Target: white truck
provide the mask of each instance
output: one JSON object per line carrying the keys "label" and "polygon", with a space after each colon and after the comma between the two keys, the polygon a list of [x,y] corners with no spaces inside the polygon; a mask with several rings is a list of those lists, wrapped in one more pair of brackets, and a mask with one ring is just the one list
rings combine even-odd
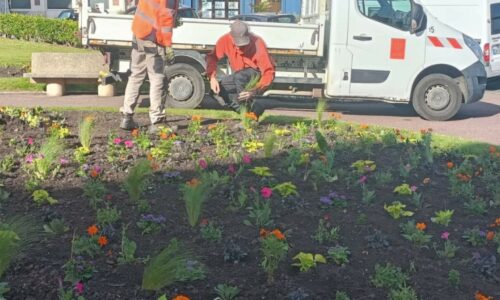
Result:
{"label": "white truck", "polygon": [[[251,31],[265,40],[277,66],[276,78],[271,88],[262,96],[289,95],[359,100],[376,100],[411,103],[419,115],[429,120],[446,120],[452,118],[463,104],[479,101],[483,96],[486,86],[486,72],[482,62],[483,54],[477,42],[435,18],[418,0],[304,0],[300,24],[289,24],[249,22]],[[176,53],[176,63],[166,68],[165,72],[168,76],[167,93],[167,106],[193,108],[199,105],[207,89],[204,74],[206,65],[203,55],[211,50],[218,38],[229,30],[230,20],[183,19],[183,24],[174,30],[173,40]],[[101,48],[109,57],[114,71],[122,73],[127,72],[130,64],[129,56],[132,38],[131,27],[132,15],[89,13],[88,2],[83,0],[80,21],[83,44]],[[226,66],[221,72],[230,71]]]}
{"label": "white truck", "polygon": [[441,21],[471,37],[480,43],[483,51],[483,56],[488,78],[500,76],[500,0],[421,0],[422,3],[431,14]]}

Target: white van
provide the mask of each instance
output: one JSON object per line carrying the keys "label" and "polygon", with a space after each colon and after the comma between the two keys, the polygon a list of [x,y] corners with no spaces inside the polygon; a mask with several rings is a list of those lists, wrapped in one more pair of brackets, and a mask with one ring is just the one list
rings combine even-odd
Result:
{"label": "white van", "polygon": [[[462,105],[479,101],[483,96],[486,86],[486,74],[480,45],[471,38],[439,20],[417,0],[302,0],[301,24],[248,22],[253,33],[263,38],[276,63],[276,77],[271,88],[262,96],[289,95],[319,97],[335,99],[370,100],[405,103],[411,102],[417,113],[425,119],[446,120],[452,118]],[[194,108],[201,102],[206,89],[204,72],[206,68],[204,54],[212,50],[219,37],[228,32],[231,20],[183,19],[183,25],[174,29],[173,41],[177,63],[164,69],[168,78],[166,103],[172,107]],[[80,26],[82,33],[82,44],[97,47],[108,54],[113,69],[119,73],[126,73],[130,65],[130,52],[132,44],[131,15],[122,15],[89,13],[89,0],[83,0],[82,4]],[[227,72],[228,68],[221,65],[220,72]]]}
{"label": "white van", "polygon": [[422,4],[425,5],[426,9],[441,21],[449,25],[466,34],[479,42],[483,51],[483,56],[488,78],[500,76],[500,0],[421,0]]}

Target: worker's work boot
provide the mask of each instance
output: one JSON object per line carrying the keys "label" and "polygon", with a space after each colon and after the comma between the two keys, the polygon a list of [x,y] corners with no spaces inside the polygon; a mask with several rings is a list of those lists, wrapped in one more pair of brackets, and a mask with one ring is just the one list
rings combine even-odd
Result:
{"label": "worker's work boot", "polygon": [[121,122],[120,127],[121,129],[130,131],[134,129],[138,128],[138,124],[133,120],[133,116],[131,115],[124,115]]}

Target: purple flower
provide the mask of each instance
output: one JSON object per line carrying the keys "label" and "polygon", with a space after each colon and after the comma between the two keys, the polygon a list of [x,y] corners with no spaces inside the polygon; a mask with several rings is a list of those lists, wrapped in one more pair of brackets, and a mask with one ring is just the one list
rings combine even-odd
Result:
{"label": "purple flower", "polygon": [[204,169],[208,168],[208,164],[206,160],[204,159],[200,159],[198,163],[200,168],[203,169]]}
{"label": "purple flower", "polygon": [[479,230],[479,235],[482,237],[486,237],[486,232],[481,230],[480,232]]}
{"label": "purple flower", "polygon": [[27,140],[27,143],[28,145],[32,145],[34,142],[33,138],[31,137],[30,136]]}
{"label": "purple flower", "polygon": [[61,158],[60,160],[60,164],[63,165],[67,165],[69,162],[69,160],[64,158]]}
{"label": "purple flower", "polygon": [[126,147],[127,148],[132,148],[134,144],[135,143],[131,140],[126,140],[124,143],[124,144]]}
{"label": "purple flower", "polygon": [[245,164],[251,164],[252,160],[250,156],[251,155],[246,154],[244,156],[243,154],[242,162]]}
{"label": "purple flower", "polygon": [[367,176],[361,176],[359,180],[358,179],[358,183],[363,184],[365,184],[367,180]]}
{"label": "purple flower", "polygon": [[121,144],[122,140],[122,139],[118,137],[114,139],[113,142],[116,146],[117,145]]}
{"label": "purple flower", "polygon": [[34,157],[34,155],[32,154],[30,154],[26,156],[25,161],[25,162],[29,164],[33,163]]}
{"label": "purple flower", "polygon": [[76,293],[80,295],[83,294],[84,290],[84,286],[82,282],[77,282],[75,285],[74,289],[76,292]]}
{"label": "purple flower", "polygon": [[234,165],[233,164],[229,164],[231,165],[228,165],[228,170],[227,168],[228,173],[232,174],[236,173],[236,170]]}
{"label": "purple flower", "polygon": [[100,166],[96,165],[93,167],[93,170],[98,173],[101,173],[102,169]]}
{"label": "purple flower", "polygon": [[410,189],[411,189],[412,192],[416,192],[416,191],[418,188],[414,185],[412,185]]}
{"label": "purple flower", "polygon": [[441,234],[441,238],[445,240],[448,240],[449,238],[450,233],[448,232],[444,232]]}
{"label": "purple flower", "polygon": [[321,196],[323,197],[320,197],[320,202],[323,204],[328,205],[332,205],[333,202],[330,197],[325,196]]}
{"label": "purple flower", "polygon": [[83,164],[82,167],[83,170],[86,171],[89,169],[89,165],[87,164]]}

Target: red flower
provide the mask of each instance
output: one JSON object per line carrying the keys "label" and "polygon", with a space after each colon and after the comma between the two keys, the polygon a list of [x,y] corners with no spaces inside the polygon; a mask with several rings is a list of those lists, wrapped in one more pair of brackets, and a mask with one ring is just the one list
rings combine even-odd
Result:
{"label": "red flower", "polygon": [[106,236],[101,236],[97,239],[99,240],[97,241],[100,246],[103,247],[107,245],[109,241],[108,240]]}
{"label": "red flower", "polygon": [[263,187],[260,192],[262,197],[266,199],[270,198],[272,195],[272,189],[268,187]]}

